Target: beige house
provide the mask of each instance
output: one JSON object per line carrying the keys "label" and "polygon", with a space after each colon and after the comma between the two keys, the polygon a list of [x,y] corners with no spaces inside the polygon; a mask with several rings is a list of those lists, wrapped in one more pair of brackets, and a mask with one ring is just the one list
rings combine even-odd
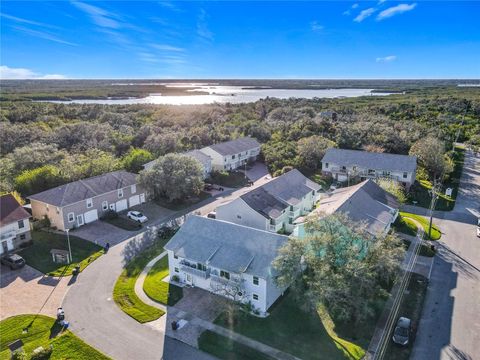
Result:
{"label": "beige house", "polygon": [[29,219],[30,215],[18,202],[11,194],[0,196],[0,255],[13,251],[18,248],[21,244],[30,240],[31,238]]}
{"label": "beige house", "polygon": [[62,230],[75,228],[97,220],[109,210],[120,212],[126,210],[131,207],[146,202],[146,192],[136,184],[136,175],[122,170],[105,174],[98,176],[73,182],[33,195],[29,197],[32,208],[32,215],[34,219],[42,219],[46,216],[50,220],[51,226]]}
{"label": "beige house", "polygon": [[256,160],[260,152],[260,144],[256,139],[249,137],[245,137],[208,146],[200,149],[201,152],[207,155],[211,158],[211,165],[212,169],[217,171],[228,170],[234,170],[246,164],[247,162]]}

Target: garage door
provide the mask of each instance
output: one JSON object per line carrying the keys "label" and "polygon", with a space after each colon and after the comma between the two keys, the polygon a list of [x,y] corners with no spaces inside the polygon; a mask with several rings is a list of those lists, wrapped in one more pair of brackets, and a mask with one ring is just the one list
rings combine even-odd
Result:
{"label": "garage door", "polygon": [[85,213],[84,212],[84,217],[85,223],[90,223],[94,221],[98,220],[98,213],[96,209],[94,210],[89,211]]}
{"label": "garage door", "polygon": [[119,212],[127,209],[128,205],[127,204],[127,199],[124,199],[117,202],[116,203],[116,211]]}
{"label": "garage door", "polygon": [[130,207],[140,204],[140,197],[139,195],[135,195],[129,198],[129,205]]}

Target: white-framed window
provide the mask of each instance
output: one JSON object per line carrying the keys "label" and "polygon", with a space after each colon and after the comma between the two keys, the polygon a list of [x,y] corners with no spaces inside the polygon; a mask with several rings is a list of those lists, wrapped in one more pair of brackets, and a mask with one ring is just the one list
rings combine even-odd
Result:
{"label": "white-framed window", "polygon": [[253,284],[255,285],[259,285],[259,278],[257,276],[253,276]]}
{"label": "white-framed window", "polygon": [[86,200],[86,206],[87,208],[91,208],[93,206],[93,202],[92,198],[90,198]]}
{"label": "white-framed window", "polygon": [[18,228],[20,229],[25,227],[24,220],[22,219],[23,220],[19,220],[18,223]]}
{"label": "white-framed window", "polygon": [[178,256],[174,254],[174,259],[178,259]]}
{"label": "white-framed window", "polygon": [[238,220],[239,219],[242,219],[241,215],[237,215]]}
{"label": "white-framed window", "polygon": [[175,266],[174,270],[177,274],[179,271],[180,270],[176,267]]}
{"label": "white-framed window", "polygon": [[408,174],[407,172],[403,172],[403,178],[407,178]]}
{"label": "white-framed window", "polygon": [[117,193],[119,198],[122,198],[123,196],[123,189],[118,189]]}
{"label": "white-framed window", "polygon": [[74,222],[75,220],[75,216],[74,212],[70,212],[69,214],[68,212],[68,221],[70,222]]}
{"label": "white-framed window", "polygon": [[20,236],[20,240],[25,240],[26,239],[26,235],[25,234],[21,234]]}
{"label": "white-framed window", "polygon": [[230,273],[226,271],[222,270],[220,272],[220,277],[224,278],[228,280],[230,280]]}
{"label": "white-framed window", "polygon": [[102,204],[102,208],[104,211],[108,210],[108,201],[103,201]]}
{"label": "white-framed window", "polygon": [[136,184],[132,184],[134,185],[131,185],[131,193],[134,194],[136,193]]}
{"label": "white-framed window", "polygon": [[253,294],[252,298],[253,296],[253,300],[258,300],[259,299],[258,294]]}
{"label": "white-framed window", "polygon": [[325,168],[328,168],[329,167],[329,163],[325,163]]}

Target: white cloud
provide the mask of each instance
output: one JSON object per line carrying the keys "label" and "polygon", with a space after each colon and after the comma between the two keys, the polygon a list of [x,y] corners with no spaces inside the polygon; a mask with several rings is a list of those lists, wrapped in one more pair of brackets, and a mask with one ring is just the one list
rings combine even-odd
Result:
{"label": "white cloud", "polygon": [[183,48],[177,47],[166,44],[151,44],[152,47],[156,49],[161,51],[178,52],[183,52],[186,50]]}
{"label": "white cloud", "polygon": [[379,0],[378,3],[378,4],[382,4],[388,0]]}
{"label": "white cloud", "polygon": [[354,21],[357,22],[361,22],[372,15],[376,10],[375,8],[367,8],[369,9],[362,10],[357,17],[355,17]]}
{"label": "white cloud", "polygon": [[358,3],[354,3],[351,7],[353,9],[354,9],[358,8],[359,4]]}
{"label": "white cloud", "polygon": [[0,79],[66,79],[65,75],[55,74],[47,74],[43,75],[35,72],[29,69],[23,68],[12,68],[1,64],[0,69]]}
{"label": "white cloud", "polygon": [[416,6],[417,4],[415,3],[411,3],[413,4],[400,4],[381,11],[377,17],[377,20],[382,20],[400,14],[413,10]]}
{"label": "white cloud", "polygon": [[90,17],[95,24],[101,27],[115,29],[121,28],[121,24],[117,20],[117,15],[114,14],[96,6],[89,4],[81,2],[73,2],[72,4],[90,16]]}
{"label": "white cloud", "polygon": [[324,29],[324,26],[319,24],[318,23],[317,21],[313,21],[311,24],[311,30],[314,31],[320,31]]}
{"label": "white cloud", "polygon": [[377,57],[376,60],[377,63],[386,63],[395,61],[398,58],[394,55],[390,55],[390,56],[381,57]]}
{"label": "white cloud", "polygon": [[207,19],[208,15],[204,9],[200,9],[200,12],[198,16],[197,23],[197,35],[202,39],[208,41],[212,41],[213,39],[213,34],[208,28]]}
{"label": "white cloud", "polygon": [[63,44],[73,46],[78,46],[78,44],[67,41],[60,38],[55,35],[52,34],[47,32],[35,30],[21,26],[13,26],[12,28],[16,30],[24,33],[31,36]]}
{"label": "white cloud", "polygon": [[48,24],[35,21],[27,19],[21,18],[3,13],[0,13],[0,16],[4,18],[18,23],[22,23],[31,25],[36,26],[50,28],[54,29],[58,29],[58,27]]}

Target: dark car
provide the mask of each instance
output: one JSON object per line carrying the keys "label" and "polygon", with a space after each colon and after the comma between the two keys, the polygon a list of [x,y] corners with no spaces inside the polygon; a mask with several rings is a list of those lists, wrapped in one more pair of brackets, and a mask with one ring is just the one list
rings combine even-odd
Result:
{"label": "dark car", "polygon": [[393,335],[392,339],[394,343],[403,346],[407,346],[409,342],[411,329],[411,320],[407,318],[403,317],[400,317],[397,322]]}
{"label": "dark car", "polygon": [[10,254],[12,255],[7,255],[3,257],[2,256],[1,262],[2,264],[10,267],[10,269],[17,269],[21,268],[26,265],[25,264],[25,260],[20,256],[16,254]]}

